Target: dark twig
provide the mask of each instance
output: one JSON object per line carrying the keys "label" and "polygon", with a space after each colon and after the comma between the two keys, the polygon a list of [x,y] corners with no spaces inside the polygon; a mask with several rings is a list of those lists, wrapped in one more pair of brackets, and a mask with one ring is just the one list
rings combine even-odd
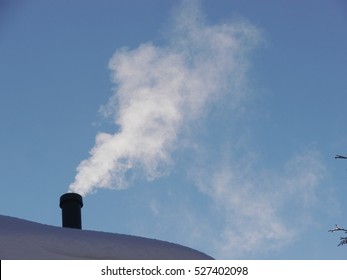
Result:
{"label": "dark twig", "polygon": [[[328,231],[331,232],[342,231],[347,234],[347,229],[339,227],[336,223],[335,227],[336,228],[334,228]],[[340,243],[337,245],[339,246],[347,244],[347,237],[340,237]]]}
{"label": "dark twig", "polygon": [[340,237],[340,243],[337,245],[339,246],[347,244],[347,237]]}
{"label": "dark twig", "polygon": [[336,224],[334,229],[329,230],[329,232],[341,231],[345,231],[343,232],[347,233],[347,229],[342,228],[340,227]]}

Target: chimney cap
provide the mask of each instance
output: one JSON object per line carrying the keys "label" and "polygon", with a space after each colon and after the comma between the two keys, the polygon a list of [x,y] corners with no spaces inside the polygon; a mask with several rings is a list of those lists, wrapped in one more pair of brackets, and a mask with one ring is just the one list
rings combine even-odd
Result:
{"label": "chimney cap", "polygon": [[83,201],[82,196],[76,193],[64,193],[60,198],[60,203],[59,205],[61,209],[62,207],[62,205],[67,202],[70,201],[78,202],[79,203],[81,208],[83,207]]}

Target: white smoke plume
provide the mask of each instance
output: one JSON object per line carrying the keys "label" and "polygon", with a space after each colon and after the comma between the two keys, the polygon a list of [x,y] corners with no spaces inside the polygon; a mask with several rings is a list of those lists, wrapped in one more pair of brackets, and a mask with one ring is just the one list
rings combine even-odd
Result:
{"label": "white smoke plume", "polygon": [[127,187],[129,179],[136,170],[145,175],[149,181],[168,173],[173,164],[172,153],[176,148],[183,131],[204,115],[209,105],[226,94],[237,104],[243,93],[237,89],[242,83],[247,65],[247,54],[260,38],[256,27],[244,22],[240,23],[212,25],[206,24],[196,2],[184,2],[175,18],[167,45],[157,46],[150,42],[142,44],[135,50],[121,49],[116,51],[109,63],[113,81],[116,86],[114,92],[105,110],[114,120],[117,131],[113,134],[100,132],[96,137],[96,142],[90,153],[90,157],[79,164],[74,182],[70,185],[69,190],[84,195],[92,192],[99,188],[110,188],[121,189]]}
{"label": "white smoke plume", "polygon": [[223,219],[223,226],[216,232],[210,228],[210,240],[214,240],[214,254],[222,258],[243,258],[251,255],[264,257],[268,252],[277,250],[293,243],[299,236],[304,231],[314,224],[313,218],[313,211],[319,203],[319,187],[327,171],[320,159],[319,153],[311,150],[292,156],[280,170],[276,171],[265,168],[254,168],[255,160],[248,157],[249,163],[237,162],[228,157],[221,160],[218,165],[197,169],[193,175],[196,185],[201,192],[212,199],[219,210],[219,218]]}

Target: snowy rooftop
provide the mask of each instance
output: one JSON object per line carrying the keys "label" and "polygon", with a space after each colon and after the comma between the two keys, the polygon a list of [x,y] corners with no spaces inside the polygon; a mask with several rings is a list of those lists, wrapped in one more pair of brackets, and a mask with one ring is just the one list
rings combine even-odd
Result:
{"label": "snowy rooftop", "polygon": [[178,259],[212,259],[211,257],[203,253],[190,248],[175,244],[158,240],[127,235],[57,227],[36,223],[21,219],[0,215],[0,259],[57,259],[61,260],[66,259],[116,259],[129,260],[134,259],[141,260]]}

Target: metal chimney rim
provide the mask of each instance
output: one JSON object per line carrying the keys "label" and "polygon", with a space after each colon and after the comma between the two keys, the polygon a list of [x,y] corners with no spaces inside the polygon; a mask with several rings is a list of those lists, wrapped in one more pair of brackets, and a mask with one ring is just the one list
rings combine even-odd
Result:
{"label": "metal chimney rim", "polygon": [[83,205],[83,201],[82,196],[76,193],[64,193],[60,198],[60,203],[59,205],[61,209],[62,205],[63,204],[69,201],[78,202],[80,205],[82,209]]}

